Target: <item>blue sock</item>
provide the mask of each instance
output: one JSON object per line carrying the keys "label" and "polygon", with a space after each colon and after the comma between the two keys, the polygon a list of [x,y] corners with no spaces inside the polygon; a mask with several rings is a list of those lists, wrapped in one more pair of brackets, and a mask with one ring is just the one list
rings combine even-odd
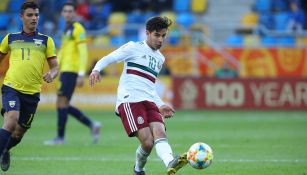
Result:
{"label": "blue sock", "polygon": [[0,131],[0,155],[2,154],[6,147],[9,141],[11,134],[10,132],[6,130],[1,128]]}
{"label": "blue sock", "polygon": [[68,108],[59,108],[57,109],[58,115],[58,124],[57,122],[58,128],[58,137],[63,138],[64,138],[65,132],[65,128],[67,120],[68,110]]}
{"label": "blue sock", "polygon": [[91,128],[92,124],[92,121],[79,110],[79,109],[72,106],[69,106],[68,111],[69,115],[70,114],[79,121],[85,125]]}

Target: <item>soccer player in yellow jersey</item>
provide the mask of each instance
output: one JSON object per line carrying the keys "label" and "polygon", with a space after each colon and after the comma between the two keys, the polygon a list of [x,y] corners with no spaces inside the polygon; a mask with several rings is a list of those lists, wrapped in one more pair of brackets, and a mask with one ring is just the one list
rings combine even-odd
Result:
{"label": "soccer player in yellow jersey", "polygon": [[[40,97],[41,86],[43,80],[48,83],[52,82],[58,73],[58,65],[56,57],[56,53],[54,43],[50,37],[37,32],[37,27],[39,16],[39,9],[37,4],[33,2],[24,2],[20,9],[20,18],[23,23],[23,30],[18,33],[10,33],[5,36],[1,43],[0,50],[0,61],[2,61],[6,54],[10,53],[9,60],[9,68],[5,76],[2,88],[2,108],[1,112],[4,117],[3,127],[0,130],[0,153],[1,169],[4,171],[8,171],[10,164],[10,149],[18,144],[21,140],[26,131],[30,128],[35,114]],[[45,62],[47,61],[50,69],[47,73],[43,73]]]}
{"label": "soccer player in yellow jersey", "polygon": [[57,124],[57,137],[54,139],[45,141],[44,144],[49,145],[55,145],[64,143],[65,128],[67,120],[68,114],[70,114],[83,124],[90,128],[93,138],[93,143],[97,143],[99,136],[99,132],[101,125],[99,122],[94,122],[85,115],[77,108],[70,105],[70,101],[76,85],[80,87],[84,85],[84,78],[85,74],[88,55],[87,50],[85,30],[82,25],[78,22],[74,21],[75,15],[75,4],[70,2],[66,2],[62,8],[62,15],[66,21],[66,25],[65,30],[62,35],[62,44],[58,55],[59,59],[60,71],[60,87],[58,91],[57,102],[58,121]]}

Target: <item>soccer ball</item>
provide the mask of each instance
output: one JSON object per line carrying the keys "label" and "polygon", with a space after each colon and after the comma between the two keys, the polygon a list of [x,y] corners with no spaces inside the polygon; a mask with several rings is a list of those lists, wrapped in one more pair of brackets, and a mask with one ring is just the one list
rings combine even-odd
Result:
{"label": "soccer ball", "polygon": [[210,146],[204,143],[200,142],[193,144],[190,148],[187,154],[187,159],[189,163],[193,168],[198,169],[203,169],[208,167],[212,163],[213,157],[213,152]]}

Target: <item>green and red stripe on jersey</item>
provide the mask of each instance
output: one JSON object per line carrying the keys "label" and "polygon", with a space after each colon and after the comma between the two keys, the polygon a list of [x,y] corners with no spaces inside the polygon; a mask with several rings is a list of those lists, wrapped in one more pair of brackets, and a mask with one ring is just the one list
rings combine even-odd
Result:
{"label": "green and red stripe on jersey", "polygon": [[[156,78],[158,74],[158,73],[151,69],[145,66],[138,64],[130,62],[128,62],[127,65],[128,66],[127,70],[127,74],[131,74],[139,76],[149,80],[150,81],[154,83],[155,83]],[[133,68],[136,68],[141,70],[143,71],[140,71]]]}

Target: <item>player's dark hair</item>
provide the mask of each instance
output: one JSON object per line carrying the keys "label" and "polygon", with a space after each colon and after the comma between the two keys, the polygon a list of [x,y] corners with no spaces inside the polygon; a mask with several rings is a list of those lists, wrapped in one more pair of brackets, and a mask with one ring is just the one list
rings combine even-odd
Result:
{"label": "player's dark hair", "polygon": [[69,2],[65,2],[62,7],[62,9],[66,6],[72,6],[75,11],[76,9],[76,4],[74,2],[68,1]]}
{"label": "player's dark hair", "polygon": [[168,28],[172,23],[172,22],[169,18],[165,17],[155,16],[157,17],[153,17],[149,19],[146,23],[146,30],[150,32],[155,31],[161,31],[163,29],[168,29]]}
{"label": "player's dark hair", "polygon": [[20,14],[23,14],[25,10],[29,8],[34,9],[39,9],[39,6],[36,2],[30,1],[26,2],[24,2],[20,8]]}

